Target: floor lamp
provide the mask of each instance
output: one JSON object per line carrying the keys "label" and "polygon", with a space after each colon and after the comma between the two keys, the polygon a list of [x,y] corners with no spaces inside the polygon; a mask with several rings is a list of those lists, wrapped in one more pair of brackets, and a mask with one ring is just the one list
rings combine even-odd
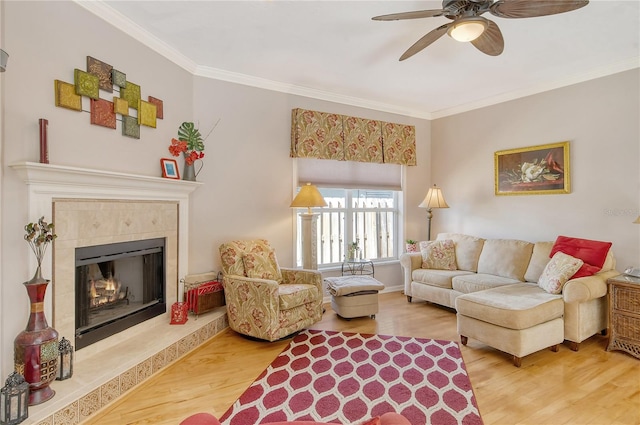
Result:
{"label": "floor lamp", "polygon": [[435,208],[449,208],[449,207],[444,198],[441,189],[434,184],[434,186],[428,190],[427,195],[419,206],[421,208],[427,208],[428,232],[428,238],[427,240],[431,241],[431,229],[432,209]]}
{"label": "floor lamp", "polygon": [[307,208],[307,212],[300,214],[302,222],[302,248],[303,268],[308,269],[317,270],[317,225],[316,225],[318,214],[312,214],[311,207],[323,207],[328,205],[318,190],[316,186],[307,183],[306,185],[302,186],[299,192],[293,200],[290,207],[299,208]]}

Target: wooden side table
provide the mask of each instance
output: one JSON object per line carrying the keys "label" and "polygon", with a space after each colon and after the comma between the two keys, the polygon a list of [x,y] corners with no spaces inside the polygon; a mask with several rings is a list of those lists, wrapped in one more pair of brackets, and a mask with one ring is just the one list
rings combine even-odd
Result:
{"label": "wooden side table", "polygon": [[609,342],[606,351],[617,350],[625,351],[637,358],[640,358],[640,278],[637,278],[625,275],[620,275],[607,280],[608,288],[609,320],[609,326],[608,330]]}

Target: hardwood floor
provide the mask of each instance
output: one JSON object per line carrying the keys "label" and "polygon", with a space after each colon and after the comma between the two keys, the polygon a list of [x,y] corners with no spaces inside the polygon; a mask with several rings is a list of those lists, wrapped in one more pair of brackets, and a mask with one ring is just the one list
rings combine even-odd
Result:
{"label": "hardwood floor", "polygon": [[[571,351],[567,345],[561,345],[559,352],[544,350],[523,358],[521,368],[514,367],[510,356],[471,339],[461,349],[483,420],[485,424],[607,424],[640,424],[640,361],[625,353],[605,351],[607,337],[596,335],[581,344],[578,352]],[[108,425],[143,424],[177,424],[192,413],[208,412],[220,417],[240,395],[286,346],[289,339],[272,343],[249,340],[230,330],[226,330],[177,362],[159,373],[89,419],[84,424]],[[398,292],[380,295],[380,310],[375,319],[361,318],[348,321],[338,318],[328,305],[322,321],[311,328],[419,337],[459,341],[456,329],[455,312],[424,302],[407,303],[405,296]]]}

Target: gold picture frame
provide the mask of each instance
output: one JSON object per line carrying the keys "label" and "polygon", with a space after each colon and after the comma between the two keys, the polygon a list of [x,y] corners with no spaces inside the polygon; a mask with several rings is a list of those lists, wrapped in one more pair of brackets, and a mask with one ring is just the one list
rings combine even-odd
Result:
{"label": "gold picture frame", "polygon": [[502,195],[565,194],[570,193],[569,141],[564,141],[556,143],[498,151],[494,155],[495,181],[494,179],[495,195]]}

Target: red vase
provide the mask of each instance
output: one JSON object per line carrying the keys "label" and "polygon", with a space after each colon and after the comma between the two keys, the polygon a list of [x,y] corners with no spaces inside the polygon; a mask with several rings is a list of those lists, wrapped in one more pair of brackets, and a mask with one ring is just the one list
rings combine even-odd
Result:
{"label": "red vase", "polygon": [[49,281],[41,278],[36,271],[36,277],[28,282],[24,282],[30,301],[30,315],[26,329],[17,336],[14,342],[14,358],[15,370],[22,375],[29,384],[29,405],[35,405],[45,402],[54,396],[55,392],[49,385],[56,377],[58,357],[58,332],[48,325],[44,312],[44,298]]}

